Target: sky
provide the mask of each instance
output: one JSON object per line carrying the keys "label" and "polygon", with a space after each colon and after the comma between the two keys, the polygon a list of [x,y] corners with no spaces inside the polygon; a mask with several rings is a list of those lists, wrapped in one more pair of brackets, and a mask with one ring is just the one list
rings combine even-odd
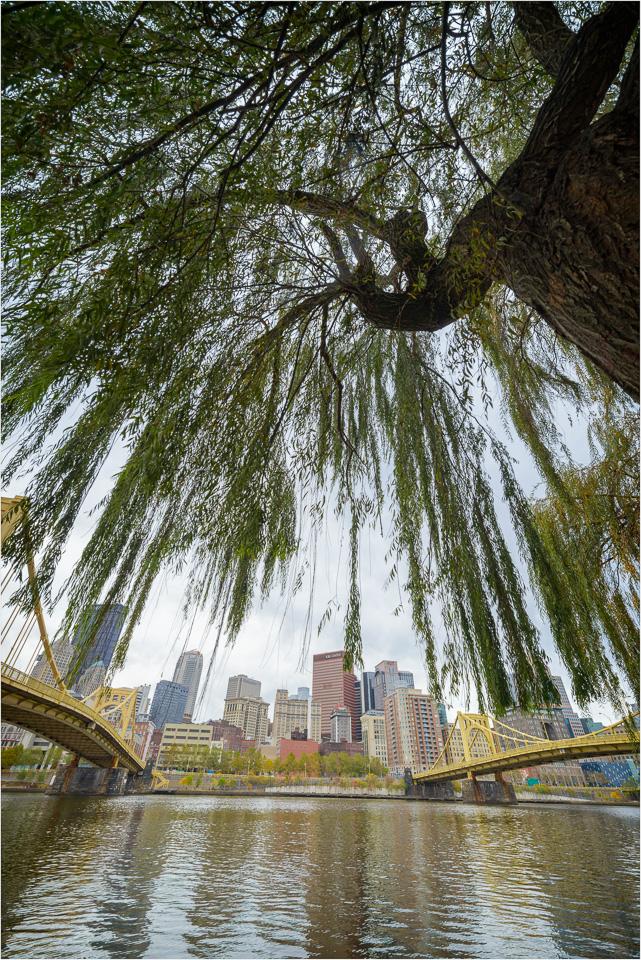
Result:
{"label": "sky", "polygon": [[[285,688],[294,694],[299,686],[311,687],[313,654],[342,649],[346,591],[346,550],[341,551],[342,527],[331,514],[326,519],[324,535],[319,537],[314,612],[310,636],[304,641],[307,598],[304,588],[293,602],[275,595],[262,608],[256,603],[233,648],[226,645],[223,635],[215,659],[211,660],[218,632],[202,613],[185,621],[183,613],[183,580],[163,576],[155,586],[142,619],[136,628],[125,666],[115,673],[113,686],[155,685],[160,679],[171,679],[178,656],[186,649],[198,649],[204,656],[204,666],[194,719],[197,723],[222,717],[228,678],[241,672],[262,683],[261,697],[273,706],[276,689]],[[412,630],[409,612],[394,613],[402,599],[396,582],[385,590],[389,567],[384,561],[388,546],[379,532],[363,533],[361,556],[361,610],[364,670],[371,670],[383,659],[397,660],[400,669],[413,671],[416,688],[427,690],[427,682],[423,657]],[[91,509],[108,491],[120,464],[118,451],[110,456],[91,492],[63,556],[54,587],[54,594],[63,585],[89,538],[97,516],[90,516]],[[541,620],[531,597],[528,611],[541,633],[552,673],[562,677],[572,702],[571,686],[555,652],[548,628]],[[513,440],[512,448],[519,460],[517,475],[526,492],[532,490],[540,480],[524,448]],[[446,699],[449,718],[454,719],[457,709],[476,711],[477,705],[473,694],[467,703],[461,698]],[[585,446],[585,430],[575,421],[566,438],[580,455]],[[318,636],[316,629],[329,600],[337,596],[341,605]],[[46,613],[49,635],[53,638],[62,620],[64,605]],[[588,713],[607,725],[617,719],[606,712],[610,707],[594,704]],[[436,611],[435,628],[437,643],[442,632]],[[3,494],[16,495],[25,491],[14,486]]]}

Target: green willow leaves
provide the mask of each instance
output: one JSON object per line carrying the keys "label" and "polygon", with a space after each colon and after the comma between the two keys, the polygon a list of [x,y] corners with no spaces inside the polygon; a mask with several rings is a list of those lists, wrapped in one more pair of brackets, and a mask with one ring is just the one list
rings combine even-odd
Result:
{"label": "green willow leaves", "polygon": [[[604,695],[620,699],[619,676],[638,684],[633,615],[638,567],[627,538],[638,532],[629,513],[634,429],[631,404],[613,387],[604,406],[603,378],[510,295],[476,277],[489,254],[481,232],[451,275],[465,303],[458,321],[402,331],[382,310],[426,300],[426,279],[462,215],[486,190],[453,133],[441,97],[441,55],[446,52],[449,117],[486,175],[495,180],[521,149],[553,81],[531,57],[507,4],[452,5],[443,41],[443,4],[54,3],[3,6],[5,299],[4,432],[12,441],[5,470],[8,483],[34,467],[28,523],[45,599],[74,522],[110,450],[121,450],[125,462],[99,512],[95,530],[68,585],[67,631],[91,602],[125,602],[129,615],[116,662],[120,661],[159,574],[189,568],[188,602],[222,619],[229,638],[236,638],[257,594],[295,590],[314,577],[314,545],[330,504],[348,521],[348,575],[345,640],[349,660],[361,657],[359,533],[387,518],[392,576],[400,576],[436,695],[473,686],[481,705],[501,712],[512,702],[509,674],[522,705],[556,700],[540,639],[527,611],[521,569],[526,570],[581,702]],[[548,488],[547,500],[531,505],[519,486],[510,452],[492,431],[491,396],[496,384],[505,421],[529,448]],[[561,401],[594,417],[595,460],[587,474],[570,464],[554,422]],[[600,560],[581,563],[572,546],[593,523],[597,499],[604,546]],[[594,12],[594,4],[572,4],[565,10],[574,30]],[[499,502],[506,502],[514,531],[502,530]],[[440,609],[446,636],[435,636],[434,606]],[[508,545],[515,534],[523,563],[520,567]],[[616,419],[619,441],[604,425]]]}

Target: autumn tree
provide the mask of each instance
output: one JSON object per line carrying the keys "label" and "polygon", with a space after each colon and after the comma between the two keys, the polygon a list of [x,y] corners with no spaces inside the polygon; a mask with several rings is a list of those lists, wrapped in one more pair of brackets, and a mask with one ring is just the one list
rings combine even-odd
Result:
{"label": "autumn tree", "polygon": [[[613,496],[603,495],[609,450],[596,443],[591,480],[573,468],[555,418],[559,403],[613,425],[632,450],[638,395],[638,61],[636,3],[557,3],[70,4],[3,4],[3,113],[6,334],[3,430],[12,443],[6,478],[36,469],[29,488],[29,541],[39,553],[42,594],[48,599],[58,559],[93,481],[116,443],[125,459],[68,589],[67,631],[88,603],[126,601],[130,612],[115,664],[120,662],[158,573],[190,564],[189,601],[221,619],[231,639],[237,636],[255,594],[300,587],[308,570],[329,503],[348,520],[349,586],[344,623],[347,660],[360,659],[359,534],[370,523],[389,528],[389,577],[401,579],[436,697],[473,685],[481,708],[556,701],[540,639],[526,607],[524,569],[582,704],[605,695],[621,703],[620,676],[638,693],[637,558],[627,561],[639,531],[625,466]],[[519,487],[510,450],[488,412],[495,396],[508,429],[528,446],[546,487],[535,506]],[[627,560],[604,549],[598,564],[566,563],[570,542],[595,511],[588,499],[599,496],[600,530]],[[514,558],[496,510],[504,501],[521,559]],[[440,610],[446,636],[434,636],[433,606]],[[20,539],[14,538],[8,559],[20,560]],[[556,519],[569,535],[554,536]]]}

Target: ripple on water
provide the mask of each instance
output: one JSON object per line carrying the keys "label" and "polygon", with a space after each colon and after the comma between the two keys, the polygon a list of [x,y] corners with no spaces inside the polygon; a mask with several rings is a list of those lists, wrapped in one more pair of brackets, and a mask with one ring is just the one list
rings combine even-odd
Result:
{"label": "ripple on water", "polygon": [[636,811],[618,808],[476,808],[460,805],[367,801],[157,797],[69,799],[16,796],[3,798],[2,937],[4,957],[171,957],[403,957],[638,957],[639,828]]}

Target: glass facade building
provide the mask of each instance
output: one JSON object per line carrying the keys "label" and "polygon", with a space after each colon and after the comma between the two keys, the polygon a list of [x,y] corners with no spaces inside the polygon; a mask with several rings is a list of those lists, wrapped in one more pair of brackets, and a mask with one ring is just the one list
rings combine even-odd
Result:
{"label": "glass facade building", "polygon": [[173,681],[188,687],[189,693],[185,710],[185,721],[188,722],[192,720],[203,664],[203,656],[199,651],[191,650],[181,654],[175,668]]}
{"label": "glass facade building", "polygon": [[[107,671],[108,670],[120,637],[126,614],[126,606],[119,604],[114,604],[105,611],[102,605],[95,606],[91,612],[87,611],[81,624],[77,629],[72,643],[77,652],[72,668],[76,676],[79,676],[95,663],[100,660]],[[95,627],[97,620],[100,620],[95,636],[86,650],[82,649]]]}
{"label": "glass facade building", "polygon": [[172,681],[160,680],[156,687],[150,710],[150,718],[156,727],[163,727],[168,723],[182,723],[189,693],[189,687]]}

